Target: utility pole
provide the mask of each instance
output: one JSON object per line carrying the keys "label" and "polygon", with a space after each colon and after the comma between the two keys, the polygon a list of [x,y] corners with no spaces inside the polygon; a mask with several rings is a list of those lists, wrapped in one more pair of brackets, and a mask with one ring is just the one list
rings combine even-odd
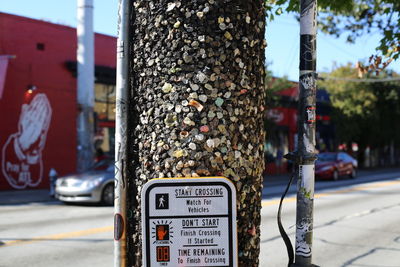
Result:
{"label": "utility pole", "polygon": [[298,182],[297,197],[296,230],[295,261],[293,267],[313,267],[312,260],[313,213],[315,173],[315,167],[316,153],[315,146],[316,142],[315,138],[316,116],[316,80],[317,76],[316,69],[316,44],[317,22],[316,18],[317,12],[317,0],[301,0],[300,9],[300,68],[299,87],[300,91],[298,115],[298,147],[296,156],[298,167],[297,172]]}
{"label": "utility pole", "polygon": [[[127,266],[142,266],[142,239],[151,237],[142,236],[140,220],[142,216],[140,193],[144,185],[153,178],[203,177],[224,176],[235,184],[237,191],[237,216],[238,252],[238,266],[258,266],[260,247],[260,216],[262,192],[262,175],[264,168],[264,78],[264,47],[265,13],[264,0],[186,1],[131,0],[132,10],[129,27],[132,32],[130,48],[128,102],[126,110],[128,114],[127,145],[127,214],[125,227],[127,243]],[[167,266],[177,266],[177,262],[170,262]]]}
{"label": "utility pole", "polygon": [[116,91],[116,121],[115,144],[115,193],[114,240],[114,267],[123,267],[127,266],[127,255],[126,232],[127,218],[126,214],[127,200],[127,173],[126,169],[127,165],[127,133],[128,115],[127,108],[129,81],[129,31],[129,18],[131,11],[131,1],[127,0],[119,0],[118,17],[119,15],[118,26],[117,56]]}
{"label": "utility pole", "polygon": [[94,151],[93,143],[94,129],[93,109],[94,105],[94,44],[93,21],[93,0],[77,0],[77,17],[78,21],[77,28],[77,38],[78,42],[77,57],[77,97],[78,107],[77,130],[77,167],[78,171],[83,171],[92,165],[93,161]]}

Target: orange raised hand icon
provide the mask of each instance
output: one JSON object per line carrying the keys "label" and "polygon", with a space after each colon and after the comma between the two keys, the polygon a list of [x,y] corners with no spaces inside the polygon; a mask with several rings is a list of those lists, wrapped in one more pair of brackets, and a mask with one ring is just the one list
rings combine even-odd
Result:
{"label": "orange raised hand icon", "polygon": [[157,234],[158,240],[164,240],[164,239],[168,232],[169,231],[165,229],[164,225],[161,225],[157,227]]}

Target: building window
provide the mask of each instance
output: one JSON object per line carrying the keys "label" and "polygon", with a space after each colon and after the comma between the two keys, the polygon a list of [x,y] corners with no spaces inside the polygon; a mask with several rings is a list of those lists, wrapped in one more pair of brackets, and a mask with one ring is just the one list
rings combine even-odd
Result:
{"label": "building window", "polygon": [[115,114],[116,104],[115,85],[109,85],[97,83],[95,85],[95,104],[94,109],[96,116],[96,122],[95,145],[96,149],[100,149],[104,152],[108,154],[113,154],[115,141],[114,142],[115,128]]}

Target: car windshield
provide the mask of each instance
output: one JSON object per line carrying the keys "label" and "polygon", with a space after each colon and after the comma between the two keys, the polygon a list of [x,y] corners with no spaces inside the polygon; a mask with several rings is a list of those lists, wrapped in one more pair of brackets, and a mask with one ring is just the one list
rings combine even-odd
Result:
{"label": "car windshield", "polygon": [[95,163],[88,169],[91,171],[97,171],[106,170],[110,169],[110,167],[114,166],[114,159],[110,158],[109,158],[102,160]]}
{"label": "car windshield", "polygon": [[323,153],[318,155],[318,161],[323,162],[335,161],[336,159],[336,154],[327,153]]}

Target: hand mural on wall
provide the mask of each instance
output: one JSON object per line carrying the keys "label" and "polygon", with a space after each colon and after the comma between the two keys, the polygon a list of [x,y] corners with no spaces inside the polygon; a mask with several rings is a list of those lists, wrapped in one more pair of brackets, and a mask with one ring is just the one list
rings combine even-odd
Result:
{"label": "hand mural on wall", "polygon": [[43,172],[42,151],[45,145],[47,134],[51,119],[52,112],[50,104],[45,94],[37,94],[29,104],[23,104],[22,107],[18,125],[18,132],[11,135],[3,146],[2,153],[2,171],[9,184],[16,189],[22,189],[28,187],[37,187],[43,178]]}

